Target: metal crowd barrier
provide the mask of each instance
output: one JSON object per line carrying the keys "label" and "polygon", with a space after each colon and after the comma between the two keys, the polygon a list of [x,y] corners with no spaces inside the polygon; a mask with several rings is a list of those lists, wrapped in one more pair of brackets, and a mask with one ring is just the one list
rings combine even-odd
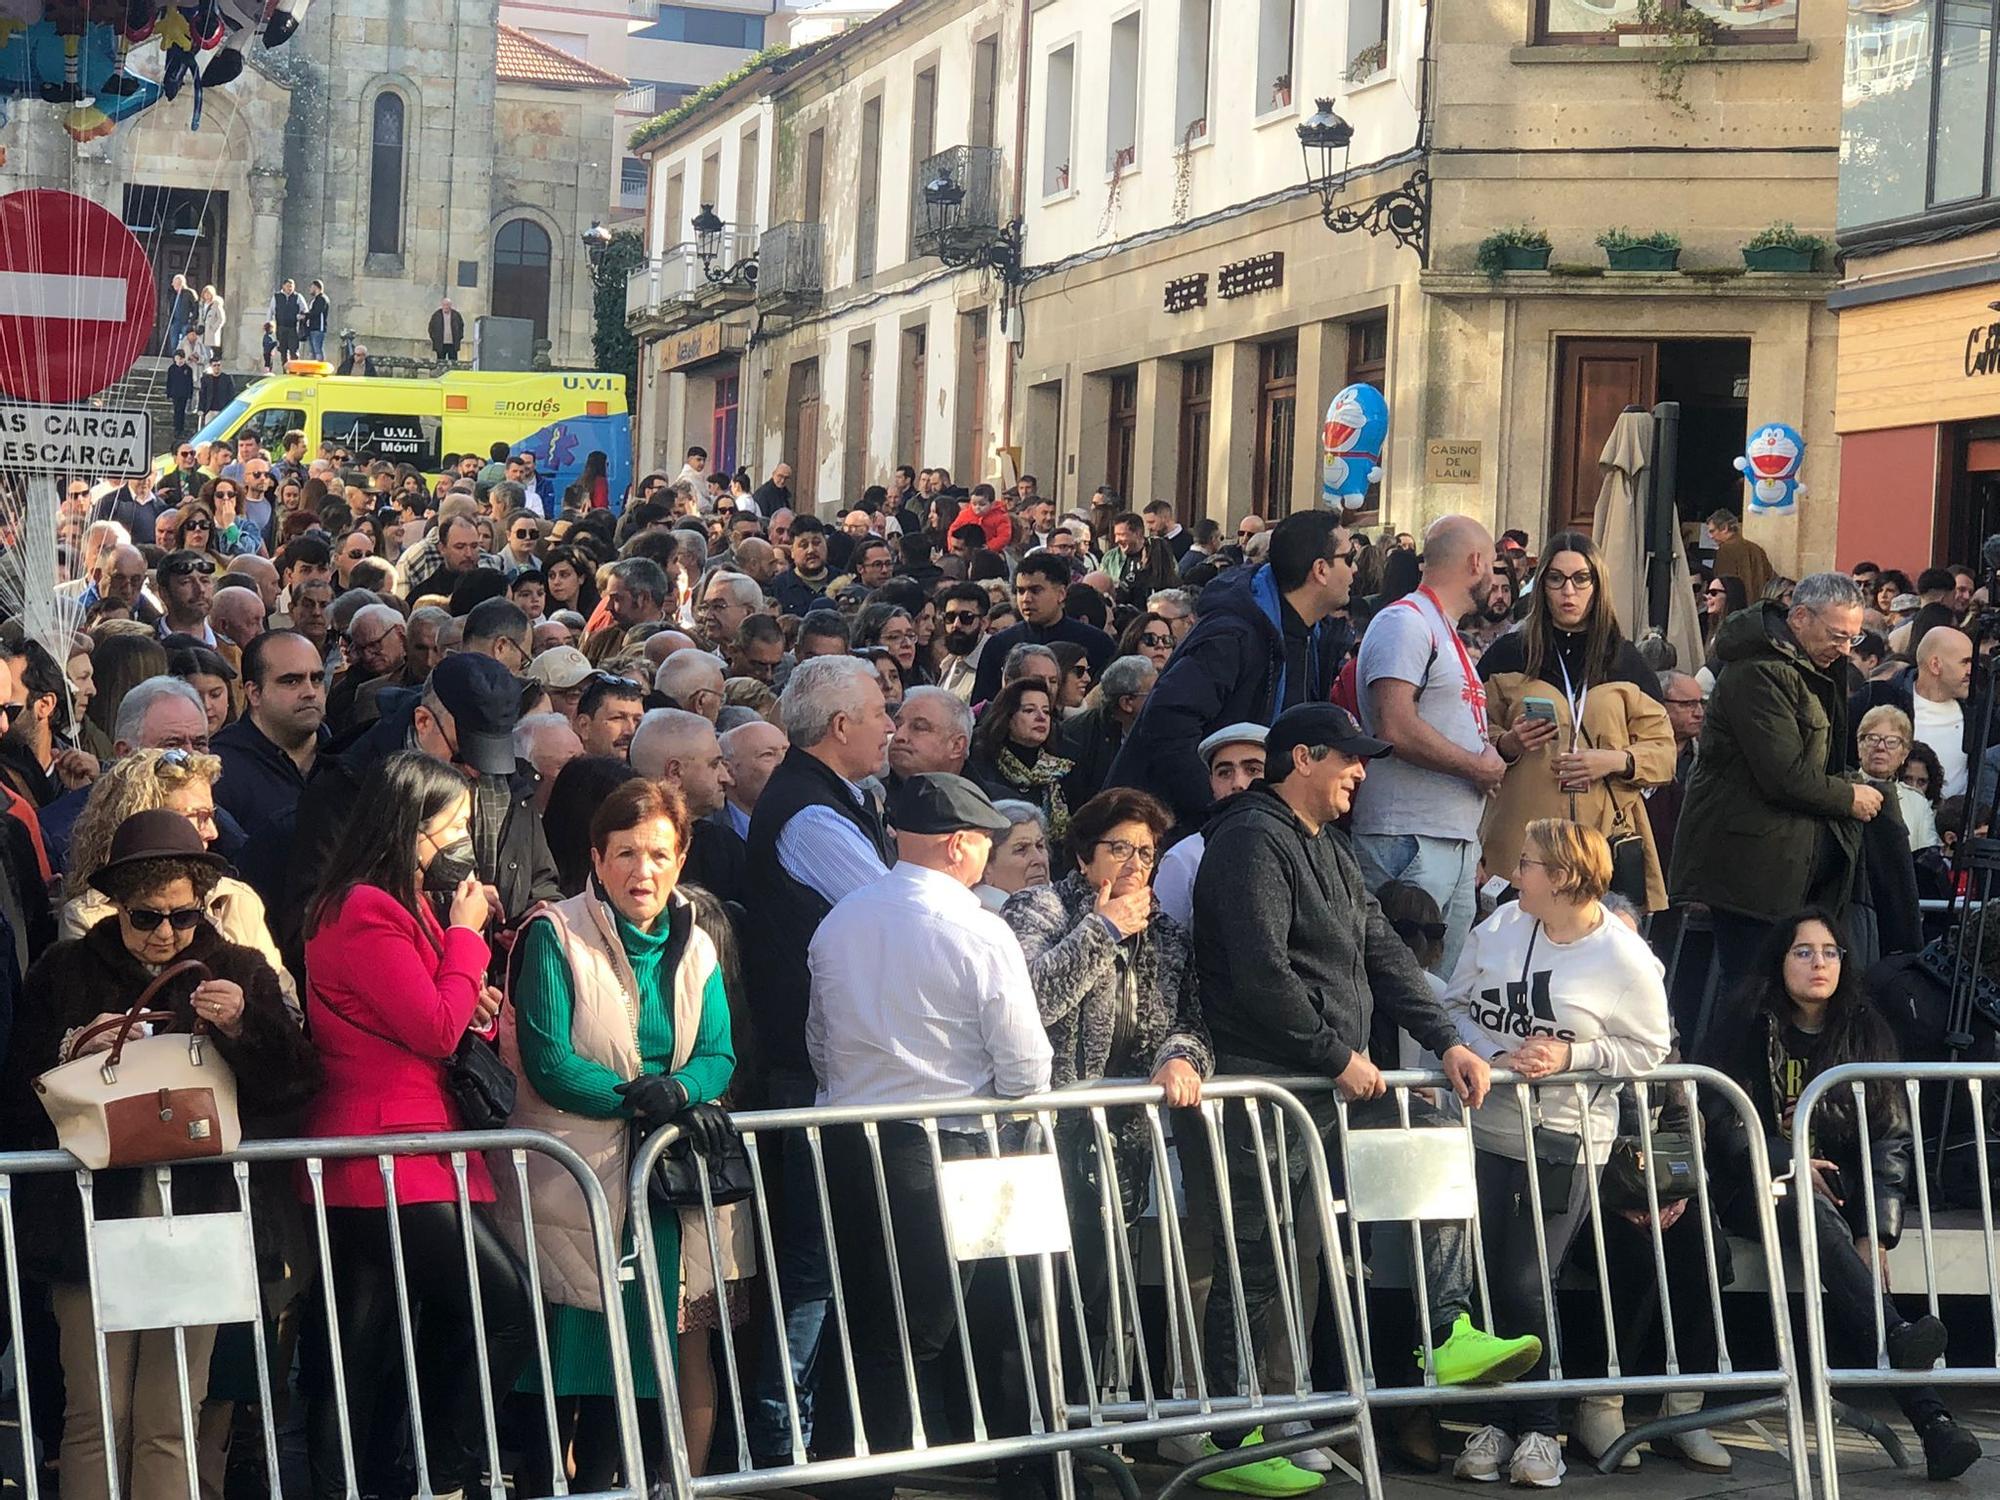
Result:
{"label": "metal crowd barrier", "polygon": [[[1483,1327],[1501,1336],[1541,1335],[1548,1360],[1548,1379],[1500,1386],[1438,1386],[1430,1372],[1429,1290],[1417,1232],[1420,1224],[1467,1223],[1476,1289],[1475,1313],[1493,1307],[1475,1174],[1476,1150],[1470,1112],[1459,1108],[1441,1072],[1384,1072],[1393,1120],[1386,1126],[1355,1126],[1349,1106],[1323,1077],[1278,1080],[1334,1121],[1350,1267],[1366,1267],[1371,1285],[1384,1289],[1394,1278],[1389,1254],[1371,1253],[1367,1238],[1402,1240],[1423,1354],[1414,1383],[1384,1383],[1373,1336],[1369,1297],[1357,1301],[1369,1408],[1487,1404],[1525,1394],[1558,1398],[1688,1393],[1724,1399],[1699,1412],[1633,1423],[1597,1464],[1607,1474],[1638,1444],[1681,1431],[1782,1414],[1794,1494],[1810,1500],[1810,1474],[1804,1446],[1805,1411],[1790,1327],[1784,1267],[1764,1139],[1749,1098],[1735,1081],[1709,1067],[1675,1064],[1627,1081],[1596,1074],[1561,1074],[1533,1084],[1497,1069],[1483,1111],[1504,1110],[1518,1120],[1523,1156],[1534,1159],[1536,1110],[1521,1101],[1566,1096],[1581,1109],[1606,1088],[1632,1090],[1649,1208],[1645,1229],[1664,1356],[1660,1374],[1637,1374],[1622,1357],[1623,1334],[1645,1332],[1615,1306],[1607,1266],[1606,1209],[1599,1194],[1604,1152],[1585,1135],[1577,1162],[1587,1189],[1576,1246],[1589,1248],[1606,1359],[1603,1375],[1579,1375],[1566,1368],[1557,1298],[1565,1257],[1552,1257],[1544,1230],[1545,1207],[1538,1173],[1527,1173],[1540,1295],[1551,1315],[1542,1328]],[[1678,1099],[1691,1121],[1700,1122],[1705,1099],[1750,1123],[1751,1180],[1745,1187],[1760,1226],[1774,1360],[1768,1368],[1743,1368],[1732,1353],[1716,1247],[1723,1234],[1713,1201],[1703,1131],[1692,1131],[1694,1194],[1672,1229],[1660,1229],[1661,1196],[1653,1147],[1654,1107]],[[1706,1318],[1715,1353],[1713,1371],[1685,1369],[1680,1353],[1688,1318]],[[1699,1306],[1677,1308],[1669,1260],[1701,1266]],[[1426,1093],[1456,1110],[1456,1123],[1425,1125],[1413,1122],[1413,1096]]]}
{"label": "metal crowd barrier", "polygon": [[[1835,1105],[1850,1113],[1862,1180],[1843,1184],[1849,1202],[1860,1189],[1860,1225],[1873,1244],[1881,1232],[1872,1148],[1878,1125],[1869,1119],[1866,1089],[1885,1086],[1911,1133],[1913,1165],[1906,1191],[1901,1240],[1886,1257],[1864,1257],[1873,1290],[1872,1339],[1848,1346],[1869,1364],[1840,1360],[1831,1349],[1813,1183],[1795,1174],[1791,1190],[1796,1217],[1809,1353],[1815,1379],[1814,1408],[1822,1497],[1836,1500],[1840,1489],[1834,1427],[1846,1414],[1833,1393],[1836,1386],[1901,1394],[1920,1386],[2000,1385],[2000,1236],[1996,1236],[1993,1137],[2000,1132],[2000,1116],[1988,1119],[2000,1077],[2000,1063],[1891,1063],[1850,1064],[1825,1071],[1805,1088],[1794,1109],[1792,1136],[1799,1161],[1827,1154],[1810,1144],[1823,1110]],[[1912,1300],[1921,1296],[1924,1313],[1940,1317],[1941,1295],[1978,1295],[1987,1302],[1989,1329],[1972,1320],[1951,1320],[1951,1343],[1937,1366],[1919,1371],[1891,1368],[1884,1294],[1902,1299],[1908,1317]],[[1938,1166],[1953,1154],[1952,1194],[1976,1199],[1976,1209],[1948,1208]],[[1957,1359],[1968,1343],[1988,1359],[1984,1363]],[[1902,1465],[1899,1445],[1885,1439],[1892,1458]]]}
{"label": "metal crowd barrier", "polygon": [[[1307,1110],[1287,1091],[1261,1080],[1229,1077],[1205,1085],[1203,1105],[1176,1123],[1151,1084],[1101,1084],[1027,1098],[737,1114],[750,1165],[751,1196],[735,1207],[752,1215],[759,1265],[776,1264],[785,1208],[771,1179],[775,1161],[810,1175],[805,1211],[828,1248],[829,1281],[817,1424],[844,1417],[854,1435],[846,1457],[811,1453],[793,1375],[795,1348],[778,1277],[768,1275],[745,1341],[773,1352],[785,1419],[785,1454],[752,1458],[737,1354],[724,1338],[727,1396],[738,1440],[732,1470],[696,1475],[668,1358],[659,1360],[670,1493],[688,1498],[924,1471],[989,1460],[1052,1462],[1067,1496],[1075,1456],[1100,1464],[1132,1500],[1138,1491],[1119,1460],[1094,1451],[1110,1444],[1264,1427],[1263,1443],[1190,1464],[1163,1494],[1218,1468],[1352,1438],[1365,1495],[1378,1500],[1381,1484],[1372,1431],[1365,1419],[1359,1349],[1324,1151]],[[1224,1223],[1255,1212],[1277,1246],[1274,1302],[1287,1378],[1260,1379],[1235,1234],[1221,1240],[1231,1269],[1227,1323],[1241,1357],[1234,1389],[1212,1389],[1181,1214],[1160,1211],[1148,1227],[1135,1211],[1143,1172],[1148,1190],[1171,1202],[1175,1180],[1170,1137],[1205,1150],[1222,1186]],[[1296,1234],[1301,1215],[1313,1220],[1333,1271],[1332,1306],[1344,1358],[1340,1389],[1314,1389]],[[857,1370],[872,1348],[881,1369],[885,1323],[893,1338],[893,1383],[912,1416],[906,1447],[872,1448]],[[634,1215],[634,1240],[655,1351],[666,1350],[674,1311],[663,1294],[650,1215]],[[1025,1430],[1000,1433],[981,1379],[1012,1360],[1027,1377]],[[945,1274],[929,1285],[903,1260],[922,1247],[905,1234],[934,1197]],[[1255,1204],[1232,1205],[1224,1137],[1255,1149]],[[704,1203],[699,1211],[715,1284],[723,1286],[722,1225],[705,1164],[696,1158]],[[643,1202],[654,1167],[681,1132],[671,1126],[651,1137],[632,1161],[632,1202]],[[913,1315],[932,1317],[951,1299],[948,1339],[927,1362],[914,1352]],[[1155,1235],[1166,1307],[1149,1312],[1142,1296],[1140,1237]],[[860,1244],[868,1256],[870,1212],[887,1261],[886,1284],[861,1284],[862,1269],[842,1262]],[[931,1393],[953,1378],[962,1383],[966,1420],[941,1425]],[[997,1317],[979,1318],[973,1302],[994,1265],[1004,1270]],[[1302,1422],[1310,1431],[1280,1439],[1270,1424]],[[1096,1163],[1095,1183],[1078,1175],[1077,1160]]]}
{"label": "metal crowd barrier", "polygon": [[[0,1153],[0,1218],[22,1461],[18,1483],[30,1500],[39,1494],[34,1414],[16,1216],[18,1183],[29,1176],[73,1175],[80,1196],[108,1494],[121,1495],[120,1459],[133,1434],[116,1432],[107,1335],[162,1331],[173,1335],[174,1376],[188,1500],[200,1500],[196,1433],[204,1412],[192,1396],[189,1331],[247,1323],[254,1357],[262,1458],[272,1494],[280,1493],[280,1433],[274,1394],[271,1329],[282,1309],[270,1307],[259,1274],[258,1229],[284,1237],[285,1229],[253,1214],[252,1167],[294,1169],[309,1193],[289,1236],[302,1258],[287,1265],[287,1281],[296,1293],[320,1279],[330,1389],[337,1411],[340,1464],[348,1497],[360,1496],[368,1454],[356,1455],[341,1347],[324,1171],[329,1159],[375,1158],[386,1197],[402,1390],[381,1394],[402,1404],[409,1444],[397,1457],[413,1459],[419,1500],[433,1496],[418,1362],[423,1300],[412,1293],[400,1222],[394,1164],[401,1157],[447,1155],[452,1172],[476,1353],[487,1494],[503,1500],[503,1430],[487,1380],[487,1323],[474,1257],[467,1170],[471,1153],[486,1153],[496,1179],[511,1169],[532,1239],[533,1209],[527,1167],[531,1153],[550,1158],[576,1181],[589,1215],[597,1277],[608,1307],[618,1304],[619,1264],[603,1190],[587,1164],[568,1146],[538,1131],[500,1131],[249,1142],[234,1154],[199,1163],[113,1170],[145,1176],[139,1186],[157,1215],[105,1219],[96,1212],[100,1179],[64,1152]],[[646,1492],[624,1321],[613,1316],[607,1340],[624,1483],[591,1493],[588,1500],[644,1500]],[[551,1390],[549,1337],[539,1270],[532,1254],[524,1256],[544,1423],[558,1495],[569,1495]],[[174,1179],[188,1169],[230,1173],[237,1206],[225,1212],[175,1212]],[[298,1202],[298,1187],[290,1179],[282,1184],[288,1207]],[[525,1435],[508,1431],[509,1448]],[[168,1500],[149,1492],[134,1500]]]}

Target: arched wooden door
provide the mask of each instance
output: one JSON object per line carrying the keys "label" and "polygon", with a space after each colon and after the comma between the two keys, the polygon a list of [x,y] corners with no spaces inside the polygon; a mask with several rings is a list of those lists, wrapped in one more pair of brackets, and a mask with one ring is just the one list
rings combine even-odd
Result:
{"label": "arched wooden door", "polygon": [[547,233],[533,220],[518,217],[502,225],[495,239],[492,306],[494,316],[526,319],[532,322],[536,339],[548,338],[553,246]]}

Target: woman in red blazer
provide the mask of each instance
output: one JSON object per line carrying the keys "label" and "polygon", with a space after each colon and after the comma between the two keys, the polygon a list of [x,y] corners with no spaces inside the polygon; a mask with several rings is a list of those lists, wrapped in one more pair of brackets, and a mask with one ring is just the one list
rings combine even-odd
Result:
{"label": "woman in red blazer", "polygon": [[[490,1027],[500,996],[486,984],[488,900],[476,875],[448,876],[470,868],[470,791],[461,772],[419,752],[400,752],[372,770],[306,917],[307,1019],[327,1080],[314,1105],[308,1134],[319,1136],[437,1133],[462,1128],[445,1083],[445,1064],[466,1032]],[[480,1488],[485,1445],[473,1312],[454,1168],[443,1153],[394,1159],[403,1271],[418,1332],[416,1355],[432,1488],[440,1495]],[[366,1456],[383,1390],[401,1388],[400,1326],[386,1194],[378,1157],[325,1161],[324,1184],[352,1454]],[[470,1226],[487,1346],[486,1379],[497,1407],[532,1353],[532,1310],[525,1270],[487,1218],[494,1191],[482,1157],[466,1160]],[[328,1388],[314,1400],[308,1426],[314,1495],[333,1498],[347,1493],[337,1402]],[[440,925],[424,892],[442,885],[449,891],[449,927]]]}

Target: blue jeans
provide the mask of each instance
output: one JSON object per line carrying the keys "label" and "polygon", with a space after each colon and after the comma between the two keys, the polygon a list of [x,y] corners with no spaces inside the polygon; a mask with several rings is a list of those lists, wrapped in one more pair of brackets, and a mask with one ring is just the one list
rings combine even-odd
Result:
{"label": "blue jeans", "polygon": [[305,336],[311,351],[311,355],[314,360],[322,360],[324,356],[324,348],[326,333],[325,329],[313,329],[306,332]]}
{"label": "blue jeans", "polygon": [[[802,1129],[782,1132],[783,1215],[776,1225],[775,1250],[801,1443],[810,1450],[821,1343],[831,1297],[831,1277],[812,1160]],[[775,1329],[766,1324],[762,1358],[746,1414],[751,1451],[760,1460],[790,1461],[792,1433],[780,1363],[786,1352],[778,1347]],[[769,1109],[811,1108],[815,1102],[817,1083],[811,1075],[773,1069],[767,1084]]]}
{"label": "blue jeans", "polygon": [[191,325],[190,320],[184,318],[170,321],[164,353],[169,358],[185,337]]}
{"label": "blue jeans", "polygon": [[1439,976],[1448,979],[1454,974],[1463,944],[1476,916],[1476,873],[1481,850],[1478,842],[1421,835],[1355,834],[1351,841],[1371,895],[1392,880],[1422,888],[1438,904],[1446,929]]}

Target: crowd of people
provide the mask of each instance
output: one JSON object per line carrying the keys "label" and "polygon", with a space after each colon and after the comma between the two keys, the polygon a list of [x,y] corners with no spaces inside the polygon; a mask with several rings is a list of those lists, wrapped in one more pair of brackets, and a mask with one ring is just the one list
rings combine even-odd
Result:
{"label": "crowd of people", "polygon": [[[515,1175],[439,1154],[396,1159],[393,1203],[373,1157],[326,1161],[327,1271],[285,1173],[251,1176],[271,1223],[267,1311],[310,1305],[297,1359],[313,1494],[410,1493],[398,1328],[414,1328],[431,1491],[484,1488],[483,1409],[549,1396],[559,1419],[554,1453],[529,1419],[512,1479],[523,1497],[612,1486],[622,1465],[607,1320],[630,1326],[637,1398],[658,1402],[671,1359],[693,1466],[714,1462],[725,1340],[743,1377],[747,1449],[763,1464],[853,1444],[829,1339],[829,1221],[848,1285],[906,1287],[907,1341],[887,1316],[851,1324],[857,1400],[872,1451],[905,1447],[920,1416],[936,1442],[962,1315],[977,1322],[991,1272],[948,1261],[932,1157],[977,1154],[976,1130],[830,1132],[823,1163],[794,1132],[766,1157],[775,1223],[629,1198],[633,1141],[671,1123],[708,1159],[731,1151],[730,1110],[1011,1098],[1098,1079],[1151,1079],[1173,1113],[1190,1228],[1215,1263],[1201,1350],[1210,1390],[1291,1380],[1292,1340],[1252,1336],[1281,1298],[1281,1253],[1260,1217],[1260,1138],[1229,1113],[1216,1182],[1193,1106],[1216,1075],[1323,1075],[1308,1105],[1326,1133],[1398,1120],[1384,1070],[1433,1067],[1450,1087],[1406,1101],[1418,1123],[1471,1112],[1480,1216],[1422,1227],[1421,1362],[1440,1385],[1517,1380],[1450,1460],[1459,1478],[1552,1487],[1564,1476],[1559,1403],[1533,1396],[1553,1330],[1542,1275],[1585,1243],[1592,1183],[1633,1104],[1616,1086],[1535,1101],[1491,1074],[1639,1076],[1680,1055],[1730,1071],[1784,1144],[1804,1085],[1830,1065],[1897,1055],[1862,979],[1871,961],[1921,942],[1917,891],[1952,880],[1937,848],[1965,828],[1967,783],[2000,757],[1965,742],[1972,577],[1956,570],[1779,578],[1727,512],[1710,518],[1700,578],[1707,660],[1692,663],[1616,612],[1606,563],[1585,533],[1500,537],[1465,515],[1370,539],[1327,511],[1220,526],[1100,490],[1067,514],[1026,475],[1007,492],[904,465],[836,518],[793,506],[786,465],[761,482],[711,471],[704,451],[612,498],[600,465],[556,496],[525,453],[449,455],[434,478],[287,436],[175,448],[160,475],[82,476],[64,487],[61,638],[0,629],[0,1010],[6,1022],[0,1145],[55,1144],[33,1082],[184,957],[153,1003],[168,1030],[208,1029],[238,1076],[250,1136],[440,1133],[468,1124],[451,1078],[466,1049],[491,1046],[519,1086],[510,1120],[566,1141],[597,1177],[620,1236],[644,1213],[673,1311],[668,1349],[652,1348],[636,1290],[601,1286],[583,1190],[549,1159]],[[35,1420],[65,1495],[176,1493],[185,1462],[171,1336],[107,1333],[110,1455],[71,1187],[34,1177],[44,1210],[19,1216]],[[1942,1323],[1904,1315],[1869,1270],[1894,1239],[1912,1177],[1909,1123],[1888,1089],[1840,1115],[1795,1170],[1818,1198],[1823,1286],[1835,1341],[1922,1370],[1944,1350]],[[1057,1136],[1079,1246],[1096,1237],[1107,1183],[1130,1230],[1160,1191],[1143,1119]],[[1651,1278],[1656,1227],[1673,1277],[1703,1283],[1703,1234],[1686,1196],[1609,1204],[1602,1276]],[[230,1442],[245,1358],[229,1327],[187,1341],[204,1491],[258,1445]],[[1963,1473],[1981,1451],[1932,1390],[1902,1394],[1934,1479]],[[1312,1448],[1209,1475],[1208,1488],[1287,1496],[1320,1486],[1334,1459]],[[1699,916],[1724,1000],[1689,1015],[1655,950]],[[1675,1294],[1682,1371],[1717,1368],[1705,1297]],[[1625,1430],[1619,1401],[1592,1397],[1572,1412],[1571,1440],[1595,1457]],[[1701,1471],[1728,1471],[1730,1452],[1699,1426],[1655,1444]],[[1746,1174],[1715,1168],[1723,1224],[1756,1234]],[[98,1212],[151,1212],[138,1171],[101,1175]],[[996,1431],[1027,1418],[1023,1371],[994,1362]],[[176,1203],[230,1200],[226,1169],[177,1168]],[[1079,1265],[1085,1327],[1106,1337],[1106,1269]],[[1230,1429],[1161,1447],[1185,1462],[1262,1436]],[[1715,1118],[1710,1163],[1743,1160],[1745,1121]],[[1437,1466],[1436,1427],[1408,1423],[1397,1451]],[[1050,1475],[1027,1460],[1002,1469],[1006,1493],[1042,1493]],[[1316,1285],[1318,1221],[1302,1214],[1295,1257]],[[751,1314],[772,1279],[785,1339]],[[1474,1297],[1474,1232],[1491,1287]]]}

